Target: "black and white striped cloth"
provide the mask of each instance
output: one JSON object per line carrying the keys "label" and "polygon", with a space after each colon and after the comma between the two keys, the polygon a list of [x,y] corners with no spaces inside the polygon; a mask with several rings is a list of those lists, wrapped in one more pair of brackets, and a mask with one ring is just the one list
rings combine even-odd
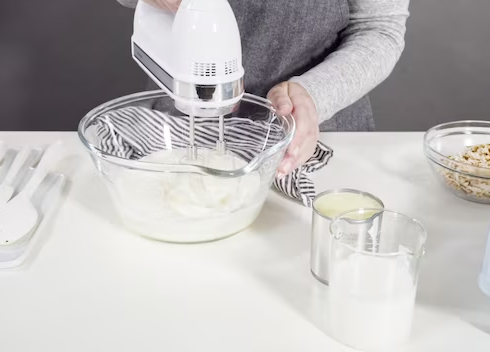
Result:
{"label": "black and white striped cloth", "polygon": [[[144,107],[126,107],[117,110],[113,110],[102,115],[96,120],[92,126],[97,137],[100,149],[107,153],[129,159],[138,159],[155,152],[165,149],[185,148],[188,144],[189,119],[183,116],[179,118],[174,116],[170,117],[162,112]],[[248,162],[261,152],[273,146],[284,137],[284,131],[280,126],[260,117],[248,118],[232,117],[225,120],[225,137],[228,149]],[[306,206],[310,207],[316,194],[314,185],[308,176],[326,165],[333,154],[333,150],[318,141],[314,155],[303,165],[282,179],[274,179],[275,188],[288,196],[301,202]],[[198,147],[215,148],[219,133],[218,117],[211,118],[196,118],[195,127],[195,140]]]}

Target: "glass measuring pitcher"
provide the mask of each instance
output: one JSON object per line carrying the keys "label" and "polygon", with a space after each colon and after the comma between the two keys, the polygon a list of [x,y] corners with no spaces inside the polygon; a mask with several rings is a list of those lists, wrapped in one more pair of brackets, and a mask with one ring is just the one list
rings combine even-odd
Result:
{"label": "glass measuring pitcher", "polygon": [[330,283],[328,321],[332,337],[344,344],[354,348],[366,351],[379,351],[388,350],[406,341],[410,334],[415,300],[420,258],[424,252],[424,246],[426,239],[426,231],[419,222],[403,214],[383,209],[358,209],[340,215],[331,222],[332,241],[330,265]]}

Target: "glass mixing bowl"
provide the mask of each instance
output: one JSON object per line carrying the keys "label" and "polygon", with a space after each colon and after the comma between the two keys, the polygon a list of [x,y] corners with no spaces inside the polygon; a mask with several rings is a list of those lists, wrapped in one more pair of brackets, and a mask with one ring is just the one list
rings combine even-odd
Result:
{"label": "glass mixing bowl", "polygon": [[216,143],[219,136],[219,119],[195,117],[194,128],[197,157],[189,152],[190,128],[190,118],[175,109],[173,100],[162,91],[150,91],[118,98],[94,109],[81,120],[78,132],[81,140],[88,150],[96,168],[103,177],[123,223],[127,228],[144,236],[163,241],[179,243],[195,243],[217,240],[237,233],[251,225],[261,210],[276,173],[277,168],[294,134],[295,126],[292,116],[277,116],[267,100],[246,93],[235,112],[224,117],[224,135],[226,142],[226,151],[219,150]]}
{"label": "glass mixing bowl", "polygon": [[[490,144],[490,122],[482,121],[458,121],[438,125],[427,131],[424,137],[424,150],[434,174],[447,189],[456,195],[470,201],[490,204],[490,168],[482,167],[482,162],[490,163],[490,154],[471,152],[471,147]],[[468,152],[472,155],[470,160],[465,160]]]}

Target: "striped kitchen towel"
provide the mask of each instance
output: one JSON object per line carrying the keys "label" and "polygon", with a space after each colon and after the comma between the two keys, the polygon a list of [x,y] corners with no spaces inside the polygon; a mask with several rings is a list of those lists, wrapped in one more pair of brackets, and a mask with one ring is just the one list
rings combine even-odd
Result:
{"label": "striped kitchen towel", "polygon": [[[99,142],[98,146],[102,151],[116,156],[135,160],[155,152],[165,149],[185,148],[188,143],[189,118],[185,117],[170,117],[164,113],[150,108],[133,106],[110,111],[100,116],[91,126]],[[228,149],[248,162],[261,152],[273,146],[285,136],[283,130],[278,124],[270,123],[269,116],[253,116],[253,119],[238,117],[226,118],[225,127],[225,137]],[[317,171],[326,165],[333,154],[333,150],[318,141],[314,155],[303,165],[282,179],[274,179],[275,188],[288,196],[301,202],[306,206],[310,207],[316,194],[314,184],[309,177],[313,172]],[[195,127],[195,139],[197,146],[205,148],[215,148],[219,133],[217,116],[210,118],[196,118]]]}

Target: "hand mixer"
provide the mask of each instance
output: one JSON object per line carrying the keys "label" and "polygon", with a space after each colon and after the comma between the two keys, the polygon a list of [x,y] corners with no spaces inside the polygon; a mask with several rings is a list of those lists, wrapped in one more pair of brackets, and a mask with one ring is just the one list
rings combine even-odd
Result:
{"label": "hand mixer", "polygon": [[135,10],[134,29],[132,40],[132,56],[139,65],[152,79],[155,83],[172,97],[178,110],[189,116],[189,159],[197,159],[197,149],[194,138],[194,117],[219,117],[219,139],[216,147],[218,152],[224,152],[226,148],[224,137],[224,115],[232,113],[244,94],[241,40],[236,18],[227,0],[183,0],[176,14],[154,7],[140,0]]}

